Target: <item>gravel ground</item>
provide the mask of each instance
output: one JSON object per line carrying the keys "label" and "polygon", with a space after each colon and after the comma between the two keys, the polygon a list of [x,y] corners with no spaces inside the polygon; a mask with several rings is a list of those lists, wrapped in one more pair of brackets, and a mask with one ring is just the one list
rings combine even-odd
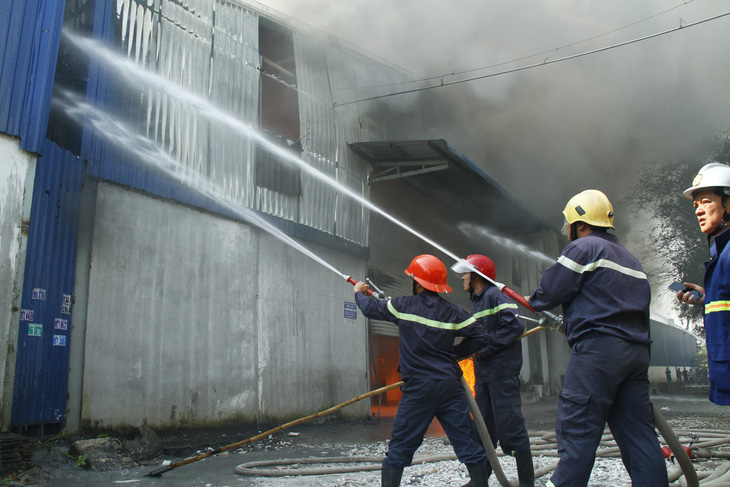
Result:
{"label": "gravel ground", "polygon": [[[261,441],[203,460],[179,467],[158,477],[145,475],[160,467],[160,462],[166,459],[173,462],[250,437],[269,428],[242,430],[234,433],[210,431],[163,437],[167,453],[152,463],[118,471],[94,472],[75,466],[65,455],[62,447],[37,452],[34,468],[20,477],[11,478],[2,485],[32,485],[62,487],[93,486],[115,486],[268,487],[306,486],[327,487],[343,486],[354,487],[380,485],[380,472],[376,470],[301,476],[267,477],[256,475],[242,475],[236,472],[236,466],[250,462],[279,460],[286,464],[274,468],[278,471],[331,467],[337,465],[291,465],[292,460],[315,457],[373,457],[373,465],[378,466],[385,452],[392,422],[386,419],[375,423],[328,420],[315,424],[303,424],[291,431],[285,431]],[[713,405],[706,398],[706,391],[691,393],[653,396],[654,403],[675,430],[695,430],[703,442],[711,438],[701,430],[722,430],[730,433],[730,408]],[[461,486],[468,481],[467,470],[456,460],[440,460],[411,466],[405,470],[401,486],[443,487]],[[531,436],[535,441],[544,434],[552,432],[557,404],[556,398],[546,398],[539,402],[524,405],[523,409]],[[615,487],[629,484],[630,480],[619,458],[598,458],[595,464],[589,485],[595,487]],[[416,456],[453,455],[453,450],[439,427],[434,425]],[[723,461],[719,459],[695,461],[696,471],[715,471]],[[502,456],[499,461],[508,479],[516,479],[514,459]],[[556,456],[538,455],[535,450],[534,463],[536,469],[557,462]],[[550,476],[549,472],[536,480],[537,487],[545,486]],[[730,447],[727,443],[719,447],[713,447],[714,451],[730,452]],[[493,474],[489,486],[500,486]],[[679,438],[686,444],[690,438],[682,433]]]}

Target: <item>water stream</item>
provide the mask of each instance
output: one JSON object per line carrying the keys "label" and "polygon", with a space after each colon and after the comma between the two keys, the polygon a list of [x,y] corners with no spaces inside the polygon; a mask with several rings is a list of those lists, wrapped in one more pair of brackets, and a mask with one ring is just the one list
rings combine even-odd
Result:
{"label": "water stream", "polygon": [[195,108],[200,113],[212,120],[223,123],[257,143],[283,160],[296,166],[318,180],[325,183],[345,195],[357,201],[365,207],[377,213],[457,261],[462,259],[437,243],[389,214],[358,193],[318,170],[296,155],[266,138],[264,134],[255,127],[240,120],[216,106],[208,100],[161,76],[148,70],[121,54],[106,47],[98,41],[78,35],[66,29],[62,33],[78,47],[129,81],[163,93]]}
{"label": "water stream", "polygon": [[507,237],[497,234],[494,230],[471,223],[460,223],[457,228],[466,235],[482,239],[486,239],[499,246],[540,262],[551,265],[555,263],[555,259],[548,256],[527,246]]}
{"label": "water stream", "polygon": [[134,132],[130,127],[83,100],[79,95],[67,91],[62,93],[62,97],[55,98],[54,102],[74,121],[80,124],[85,123],[105,139],[134,154],[144,163],[157,169],[231,211],[236,215],[266,232],[344,278],[347,276],[323,259],[293,239],[253,210],[224,196],[223,190],[197,172],[183,166],[158,146],[148,139]]}

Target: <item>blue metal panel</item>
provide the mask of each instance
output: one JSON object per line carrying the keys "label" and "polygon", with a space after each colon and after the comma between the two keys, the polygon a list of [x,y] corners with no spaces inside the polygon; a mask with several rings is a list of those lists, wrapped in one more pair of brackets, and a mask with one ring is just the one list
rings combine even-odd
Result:
{"label": "blue metal panel", "polygon": [[83,176],[83,163],[77,158],[46,141],[41,149],[45,156],[38,158],[29,231],[17,354],[11,426],[64,422],[66,415],[66,406],[70,337],[80,194]]}
{"label": "blue metal panel", "polygon": [[46,133],[54,75],[55,71],[65,4],[65,0],[0,0],[0,39],[4,47],[1,54],[0,65],[0,131],[21,137],[21,148],[38,153]]}

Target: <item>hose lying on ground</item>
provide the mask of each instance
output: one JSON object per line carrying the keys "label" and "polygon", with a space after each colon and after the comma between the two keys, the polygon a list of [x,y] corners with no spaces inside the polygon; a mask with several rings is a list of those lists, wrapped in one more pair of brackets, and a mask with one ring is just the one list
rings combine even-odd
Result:
{"label": "hose lying on ground", "polygon": [[[351,457],[322,457],[248,462],[236,466],[236,473],[251,476],[274,477],[337,474],[380,470],[381,466],[382,456],[355,456]],[[724,462],[715,471],[707,470],[695,472],[700,487],[717,487],[730,485],[730,462]],[[531,436],[530,441],[533,454],[538,447],[550,449],[541,451],[534,456],[538,458],[558,457],[555,436],[553,432],[545,434],[541,433]],[[694,444],[698,446],[710,443],[714,446],[727,446],[730,442],[729,432],[702,430],[677,430],[682,432],[683,436],[704,433],[708,436],[714,436],[719,439]],[[680,465],[669,467],[668,476],[671,487],[688,487],[688,482]],[[692,447],[693,458],[714,459],[726,458],[730,452]],[[449,461],[457,461],[455,454],[420,456],[414,458],[412,465]],[[596,452],[597,458],[619,457],[618,447],[605,445]],[[535,468],[535,478],[539,478],[553,471],[557,466],[557,460]],[[610,445],[614,442],[609,430],[602,443]],[[299,465],[314,465],[312,464],[331,465],[326,467],[312,468],[299,468]],[[289,465],[293,468],[274,468]],[[506,456],[500,452],[496,456]]]}

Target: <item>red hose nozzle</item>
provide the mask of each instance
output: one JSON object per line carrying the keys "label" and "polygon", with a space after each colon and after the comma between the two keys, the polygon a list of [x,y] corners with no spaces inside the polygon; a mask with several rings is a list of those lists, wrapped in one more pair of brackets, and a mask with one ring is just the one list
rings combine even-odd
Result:
{"label": "red hose nozzle", "polygon": [[536,312],[530,305],[528,301],[521,295],[503,284],[491,281],[500,288],[500,291],[504,293],[531,311],[546,318],[547,322],[551,329],[560,329],[563,323],[562,317],[547,311]]}
{"label": "red hose nozzle", "polygon": [[[350,276],[344,276],[346,281],[354,286],[359,282]],[[375,293],[374,292],[372,289],[368,289],[367,291],[367,295],[370,296],[374,296]]]}

